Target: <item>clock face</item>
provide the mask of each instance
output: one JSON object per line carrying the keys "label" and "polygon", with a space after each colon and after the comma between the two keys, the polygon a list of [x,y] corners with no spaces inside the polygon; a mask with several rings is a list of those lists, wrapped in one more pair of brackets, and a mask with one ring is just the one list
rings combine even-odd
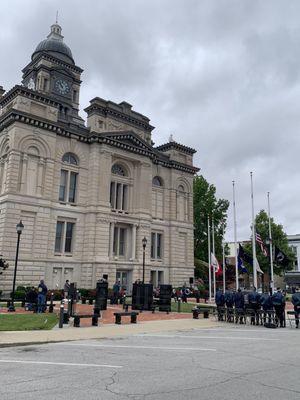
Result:
{"label": "clock face", "polygon": [[63,95],[65,95],[69,93],[70,91],[70,86],[68,82],[60,79],[55,82],[55,88],[57,92]]}

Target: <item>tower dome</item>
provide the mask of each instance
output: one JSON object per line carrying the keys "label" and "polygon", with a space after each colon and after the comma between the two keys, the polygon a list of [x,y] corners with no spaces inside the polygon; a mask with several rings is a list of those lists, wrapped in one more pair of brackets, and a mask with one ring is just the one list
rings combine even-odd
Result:
{"label": "tower dome", "polygon": [[32,55],[32,61],[42,52],[46,52],[66,62],[71,63],[75,65],[71,50],[63,41],[63,37],[61,34],[61,26],[56,23],[51,26],[51,31],[45,40],[41,41],[36,48]]}

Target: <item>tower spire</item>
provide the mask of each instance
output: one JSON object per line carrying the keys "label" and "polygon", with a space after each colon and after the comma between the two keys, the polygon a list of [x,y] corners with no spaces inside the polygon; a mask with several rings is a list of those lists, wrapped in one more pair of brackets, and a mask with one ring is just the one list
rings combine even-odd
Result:
{"label": "tower spire", "polygon": [[55,23],[58,24],[58,9],[56,12],[56,19]]}

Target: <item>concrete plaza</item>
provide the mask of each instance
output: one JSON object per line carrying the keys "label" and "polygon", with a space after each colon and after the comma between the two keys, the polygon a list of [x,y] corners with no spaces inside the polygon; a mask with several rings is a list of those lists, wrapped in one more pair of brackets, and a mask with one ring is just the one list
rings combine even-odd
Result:
{"label": "concrete plaza", "polygon": [[252,399],[266,400],[273,399],[298,400],[300,396],[300,380],[299,331],[291,328],[271,330],[261,327],[225,325],[206,328],[197,327],[177,330],[175,324],[173,330],[153,329],[148,334],[144,324],[144,329],[124,336],[85,340],[38,345],[0,348],[1,379],[0,392],[0,400],[37,399],[87,399],[91,400],[102,399],[165,400],[188,399],[215,400]]}

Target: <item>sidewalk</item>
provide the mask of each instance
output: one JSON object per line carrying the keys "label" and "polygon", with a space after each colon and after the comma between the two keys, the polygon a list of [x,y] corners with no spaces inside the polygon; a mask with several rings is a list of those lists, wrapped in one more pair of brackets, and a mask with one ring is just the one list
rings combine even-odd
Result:
{"label": "sidewalk", "polygon": [[71,327],[59,329],[55,329],[50,331],[12,331],[0,332],[0,347],[21,345],[38,344],[53,342],[58,342],[80,340],[85,340],[117,337],[146,333],[155,333],[171,331],[184,331],[197,328],[209,328],[218,326],[214,319],[203,319],[195,320],[190,317],[190,319],[160,320],[151,321],[134,324],[114,325],[116,324],[107,324],[96,327],[77,328]]}

